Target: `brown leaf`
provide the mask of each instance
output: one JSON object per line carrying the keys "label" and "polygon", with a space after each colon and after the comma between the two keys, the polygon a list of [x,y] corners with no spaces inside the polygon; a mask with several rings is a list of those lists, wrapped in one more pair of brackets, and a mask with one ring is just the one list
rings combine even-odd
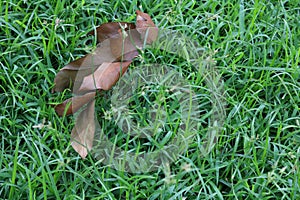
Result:
{"label": "brown leaf", "polygon": [[110,47],[112,54],[118,59],[116,60],[126,61],[130,61],[132,60],[139,55],[138,49],[142,49],[142,43],[140,35],[135,28],[135,30],[124,31],[120,28],[119,33],[120,34],[113,36],[115,37],[110,38]]}
{"label": "brown leaf", "polygon": [[[113,37],[113,36],[118,34],[118,30],[122,28],[120,27],[126,27],[125,31],[127,31],[130,29],[136,29],[135,24],[131,23],[123,22],[111,22],[100,25],[96,28],[97,38],[97,42],[102,42],[107,39]],[[95,33],[96,32],[92,31],[87,34],[89,35],[95,35]]]}
{"label": "brown leaf", "polygon": [[[52,92],[60,92],[67,88],[71,88],[74,84],[75,80],[80,82],[84,76],[85,76],[92,73],[99,66],[104,62],[114,62],[116,59],[116,57],[112,55],[111,51],[109,51],[110,47],[110,42],[111,41],[107,40],[102,43],[100,47],[96,49],[93,53],[87,55],[81,58],[71,62],[62,68],[57,74],[54,81],[55,86],[52,90]],[[80,71],[80,73],[77,72]]]}
{"label": "brown leaf", "polygon": [[[71,62],[62,68],[57,74],[54,81],[55,85],[51,92],[60,92],[67,88],[73,87],[75,92],[81,84],[84,77],[92,73],[104,62],[129,61],[139,55],[138,49],[142,48],[145,38],[148,44],[153,42],[157,38],[158,30],[149,15],[140,11],[136,11],[137,16],[136,27],[133,23],[121,22],[112,22],[103,24],[96,28],[97,34],[97,40],[101,43],[94,52],[74,61]],[[94,34],[94,31],[93,31],[88,34]],[[78,73],[79,69],[81,73]]]}
{"label": "brown leaf", "polygon": [[55,84],[52,90],[52,94],[54,92],[61,92],[65,90],[63,89],[70,88],[71,88],[74,83],[77,73],[77,71],[75,70],[67,70],[61,69],[57,74],[54,80],[54,84]]}
{"label": "brown leaf", "polygon": [[[92,147],[94,138],[95,128],[94,110],[96,90],[108,90],[112,88],[114,84],[118,81],[119,77],[125,73],[134,58],[139,55],[139,51],[145,43],[149,44],[156,40],[158,33],[158,29],[148,14],[144,13],[140,11],[136,11],[137,16],[136,20],[136,24],[124,22],[119,22],[105,23],[96,28],[97,42],[99,42],[95,51],[81,58],[71,62],[62,68],[57,74],[54,81],[55,85],[52,92],[60,92],[67,88],[73,88],[73,93],[82,95],[68,99],[55,107],[56,112],[61,116],[65,114],[72,114],[79,110],[83,105],[87,106],[81,111],[76,119],[75,126],[72,131],[71,138],[73,148],[79,153],[82,158],[85,158]],[[94,30],[89,33],[95,35]]]}
{"label": "brown leaf", "polygon": [[147,44],[150,44],[156,40],[158,36],[158,29],[152,20],[150,16],[146,13],[140,12],[142,11],[137,10],[136,13],[137,14],[136,21],[136,28],[137,30],[141,35],[142,42],[143,41],[147,40],[146,41]]}
{"label": "brown leaf", "polygon": [[96,92],[89,92],[84,95],[80,96],[73,97],[66,100],[62,103],[54,107],[56,112],[59,116],[63,116],[64,114],[69,115],[74,113],[80,108],[91,101],[92,100],[93,100],[96,94]]}
{"label": "brown leaf", "polygon": [[94,137],[95,129],[94,109],[95,105],[95,99],[87,104],[87,107],[82,111],[81,112],[76,119],[75,126],[72,131],[71,136],[71,144],[73,148],[74,148],[83,159],[87,156],[88,152],[92,149]]}
{"label": "brown leaf", "polygon": [[128,68],[131,63],[131,61],[127,61],[128,62],[103,63],[94,73],[85,77],[84,78],[81,85],[79,89],[79,92],[89,91],[97,89],[107,90],[111,89],[113,85],[117,82],[121,74],[122,76]]}
{"label": "brown leaf", "polygon": [[112,63],[118,61],[130,61],[139,54],[135,45],[130,40],[132,39],[137,41],[136,44],[141,44],[138,33],[135,30],[134,33],[129,36],[125,38],[124,43],[120,35],[116,36],[110,40],[104,40],[101,44],[94,52],[74,61],[71,62],[62,68],[57,74],[54,81],[55,85],[51,92],[62,92],[64,89],[73,87],[75,94],[79,86],[80,86],[83,78],[88,75],[93,73],[102,63]]}

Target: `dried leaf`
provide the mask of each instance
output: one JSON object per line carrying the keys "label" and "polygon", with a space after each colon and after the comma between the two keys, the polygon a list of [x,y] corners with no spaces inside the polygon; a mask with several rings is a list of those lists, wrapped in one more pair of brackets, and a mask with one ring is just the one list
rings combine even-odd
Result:
{"label": "dried leaf", "polygon": [[[82,95],[68,99],[55,107],[56,112],[61,116],[65,114],[73,114],[86,104],[86,107],[81,111],[76,119],[75,126],[72,131],[71,135],[73,148],[79,153],[82,158],[86,158],[88,151],[92,148],[95,130],[95,126],[94,111],[96,90],[109,90],[118,81],[119,77],[125,73],[134,58],[139,55],[139,51],[145,43],[149,44],[156,40],[158,33],[158,29],[153,22],[149,15],[140,11],[136,11],[137,17],[136,24],[124,22],[115,22],[103,24],[96,28],[97,41],[99,44],[94,52],[72,62],[63,67],[57,74],[54,81],[55,85],[52,92],[60,92],[67,88],[73,88],[73,93]],[[88,33],[95,35],[95,30]]]}
{"label": "dried leaf", "polygon": [[[102,43],[100,47],[95,50],[92,54],[88,54],[85,56],[81,58],[71,62],[62,68],[57,74],[54,81],[55,85],[53,89],[52,88],[52,92],[60,92],[67,88],[70,88],[74,86],[75,80],[80,82],[84,76],[85,76],[92,73],[104,62],[114,62],[117,58],[109,51],[110,47],[110,42],[111,41],[107,40]],[[80,73],[77,72],[80,71]]]}
{"label": "dried leaf", "polygon": [[120,28],[119,33],[120,34],[113,36],[115,37],[110,38],[110,48],[112,53],[117,59],[118,60],[127,61],[131,61],[132,60],[139,55],[138,49],[142,49],[142,43],[140,35],[135,28],[135,30],[124,31]]}
{"label": "dried leaf", "polygon": [[141,42],[137,31],[133,29],[123,41],[121,34],[117,35],[109,40],[104,40],[101,44],[94,52],[74,61],[71,62],[65,66],[60,70],[56,76],[54,81],[55,85],[51,92],[61,92],[67,88],[72,88],[76,92],[78,88],[81,84],[83,78],[88,75],[93,73],[102,63],[112,63],[118,61],[130,61],[134,58],[139,55],[136,45],[141,46]]}
{"label": "dried leaf", "polygon": [[[158,30],[149,15],[140,11],[136,11],[137,16],[136,27],[133,23],[121,22],[112,22],[103,24],[96,28],[97,34],[97,41],[101,43],[92,54],[89,54],[81,58],[71,62],[61,69],[59,73],[56,76],[54,81],[55,85],[51,92],[60,92],[67,88],[71,88],[75,85],[81,85],[82,79],[86,76],[92,73],[104,62],[130,61],[139,54],[138,49],[142,48],[142,44],[145,39],[148,44],[153,42],[157,38]],[[94,31],[93,31],[88,34],[94,34]],[[76,91],[76,86],[73,90]],[[78,72],[80,69],[80,75]],[[79,83],[75,83],[76,80]]]}
{"label": "dried leaf", "polygon": [[147,40],[146,41],[147,44],[150,44],[156,40],[158,36],[158,29],[152,20],[150,16],[146,13],[140,12],[142,11],[137,10],[136,13],[137,14],[136,21],[136,28],[137,30],[141,35],[142,42],[143,41]]}
{"label": "dried leaf", "polygon": [[105,63],[104,63],[93,73],[85,77],[84,78],[81,85],[79,89],[79,92],[90,91],[97,89],[107,90],[111,89],[113,85],[117,82],[121,74],[122,76],[128,68],[132,61],[128,61],[126,62]]}
{"label": "dried leaf", "polygon": [[95,99],[87,104],[87,107],[82,111],[81,112],[77,118],[75,124],[75,126],[72,131],[71,136],[71,144],[72,146],[78,153],[83,159],[87,156],[88,152],[92,149],[94,137],[95,129],[94,109],[95,105]]}
{"label": "dried leaf", "polygon": [[55,105],[55,110],[59,116],[63,116],[64,114],[69,115],[74,113],[80,108],[91,101],[92,100],[93,100],[96,94],[96,92],[90,92],[80,96],[78,96],[70,98],[66,100],[62,103],[56,106]]}
{"label": "dried leaf", "polygon": [[75,70],[67,70],[61,69],[57,74],[54,80],[55,85],[53,89],[52,88],[52,93],[55,92],[61,92],[68,88],[71,88],[74,83],[77,73],[77,71]]}
{"label": "dried leaf", "polygon": [[[123,22],[111,22],[100,25],[96,29],[97,42],[102,42],[114,36],[115,35],[119,34],[118,31],[120,29],[123,27],[125,27],[125,31],[127,31],[130,29],[134,29],[136,28],[135,24],[131,23]],[[89,35],[95,35],[95,33],[96,32],[92,31],[87,34]]]}

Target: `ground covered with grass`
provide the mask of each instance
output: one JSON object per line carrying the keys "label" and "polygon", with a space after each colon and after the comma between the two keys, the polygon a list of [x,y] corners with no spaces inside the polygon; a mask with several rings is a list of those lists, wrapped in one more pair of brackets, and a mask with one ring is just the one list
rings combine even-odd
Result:
{"label": "ground covered with grass", "polygon": [[[300,174],[299,170],[300,144],[300,70],[299,65],[300,43],[300,6],[298,1],[243,1],[217,1],[213,0],[201,1],[177,1],[155,0],[150,3],[143,3],[136,1],[82,1],[76,0],[71,3],[64,1],[27,1],[5,0],[0,2],[0,129],[1,133],[0,150],[0,196],[4,199],[300,199]],[[63,101],[69,95],[68,91],[56,94],[51,93],[54,78],[59,69],[71,61],[91,51],[96,44],[86,34],[102,23],[112,21],[135,21],[135,9],[149,13],[158,27],[178,31],[198,42],[210,55],[222,77],[226,104],[226,117],[216,145],[208,155],[202,157],[200,141],[196,139],[174,162],[163,165],[160,169],[146,173],[125,172],[104,164],[91,155],[83,161],[70,145],[70,133],[74,124],[73,117],[58,117],[51,105]],[[200,86],[196,92],[206,94],[205,84],[199,73],[185,61],[171,54],[149,48],[142,57],[134,62],[152,63],[157,62],[167,64],[177,69],[191,85]],[[107,101],[98,100],[98,110],[106,106]],[[103,120],[106,130],[114,130],[109,123]],[[198,130],[199,138],[208,126],[204,126]],[[113,135],[113,141],[122,146],[121,142]],[[202,115],[204,124],[209,122],[209,118]],[[143,144],[129,144],[145,147],[148,141]],[[138,113],[143,112],[136,107],[132,110]],[[147,151],[150,147],[141,149]]]}

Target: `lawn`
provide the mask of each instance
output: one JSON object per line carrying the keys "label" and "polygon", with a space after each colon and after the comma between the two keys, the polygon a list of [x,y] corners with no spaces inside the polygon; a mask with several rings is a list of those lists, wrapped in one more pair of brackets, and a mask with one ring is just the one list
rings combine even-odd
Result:
{"label": "lawn", "polygon": [[[300,199],[300,171],[299,167],[300,147],[300,63],[300,3],[296,0],[289,1],[275,0],[242,0],[170,1],[164,0],[142,1],[131,0],[93,1],[63,1],[1,0],[0,5],[0,133],[0,198],[5,199]],[[130,72],[142,66],[163,65],[174,70],[183,82],[189,86],[197,98],[197,133],[193,135],[191,143],[170,162],[163,162],[151,171],[141,171],[127,170],[125,165],[118,168],[92,153],[83,160],[70,145],[70,136],[74,123],[74,117],[68,116],[58,117],[52,105],[60,103],[71,95],[70,89],[60,93],[51,93],[55,76],[61,68],[73,60],[79,58],[93,50],[96,44],[94,37],[85,35],[102,23],[113,21],[134,22],[136,9],[148,13],[160,29],[176,31],[179,37],[187,38],[201,48],[200,64],[207,66],[198,70],[193,64],[192,55],[200,55],[189,48],[182,54],[169,52],[155,45],[145,49],[129,68]],[[142,152],[150,152],[166,145],[175,137],[186,116],[181,116],[179,110],[181,105],[173,94],[164,89],[158,89],[157,93],[166,100],[159,103],[172,111],[165,113],[167,122],[157,129],[153,139],[133,137],[118,128],[107,111],[112,103],[119,110],[123,106],[110,99],[115,95],[124,95],[115,88],[98,97],[96,108],[99,124],[110,142],[124,151],[133,152],[135,156]],[[144,119],[152,104],[157,101],[156,95],[137,90],[142,94],[132,99],[128,108],[133,116],[132,124],[147,127],[149,120]],[[203,148],[206,134],[214,123],[214,115],[217,111],[223,115],[211,149],[204,155]],[[216,85],[221,84],[222,88],[216,96],[207,80],[210,75],[215,75]],[[214,99],[221,99],[223,107],[211,112],[215,104]],[[148,91],[155,91],[155,84],[149,86]],[[148,95],[151,99],[140,99]],[[213,69],[209,76],[207,69]]]}

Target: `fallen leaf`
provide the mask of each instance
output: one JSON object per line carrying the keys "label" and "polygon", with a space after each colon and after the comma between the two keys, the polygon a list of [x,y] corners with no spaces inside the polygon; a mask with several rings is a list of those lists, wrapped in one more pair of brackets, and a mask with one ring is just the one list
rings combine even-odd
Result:
{"label": "fallen leaf", "polygon": [[59,116],[63,116],[64,114],[69,115],[74,113],[78,110],[83,106],[93,100],[96,94],[95,90],[94,92],[90,92],[85,94],[81,96],[77,96],[70,98],[66,100],[62,103],[55,106],[55,110]]}
{"label": "fallen leaf", "polygon": [[[61,92],[65,89],[73,87],[76,79],[77,85],[81,85],[81,81],[85,76],[94,72],[102,63],[107,62],[131,61],[134,58],[139,55],[138,50],[142,48],[143,41],[146,40],[147,44],[152,43],[157,37],[158,33],[158,29],[148,14],[144,13],[140,11],[136,11],[137,16],[136,27],[133,23],[121,22],[112,22],[103,24],[96,28],[97,36],[97,41],[100,43],[94,52],[74,61],[71,62],[62,68],[57,74],[54,81],[55,85],[51,92]],[[94,34],[94,31],[93,31],[88,34]]]}
{"label": "fallen leaf", "polygon": [[[108,22],[110,23],[105,23],[97,27],[96,30],[97,42],[103,42],[103,41],[112,37],[115,35],[119,34],[118,30],[122,28],[123,26],[125,29],[125,31],[127,31],[131,29],[135,29],[136,28],[135,24],[131,23],[123,22]],[[96,32],[92,31],[87,34],[89,35],[95,35],[95,33]]]}
{"label": "fallen leaf", "polygon": [[91,100],[93,101],[89,102],[84,110],[82,110],[78,117],[76,119],[75,125],[73,129],[72,128],[71,139],[71,144],[72,146],[75,150],[83,159],[87,156],[88,152],[92,149],[94,137],[95,129],[94,109],[95,105],[95,100]]}
{"label": "fallen leaf", "polygon": [[138,50],[142,48],[142,42],[141,37],[137,30],[136,29],[127,31],[122,31],[124,30],[120,29],[119,34],[109,39],[110,41],[110,46],[111,52],[116,59],[122,61],[130,61],[132,60],[139,55],[139,54]]}
{"label": "fallen leaf", "polygon": [[88,153],[92,148],[94,136],[95,128],[94,110],[96,90],[109,90],[127,70],[133,59],[139,55],[139,50],[143,48],[145,44],[149,44],[156,40],[158,33],[158,29],[148,14],[144,13],[140,11],[136,11],[137,16],[136,20],[136,24],[124,22],[112,22],[103,24],[96,28],[96,31],[92,31],[87,34],[92,35],[96,35],[98,44],[95,51],[69,63],[60,70],[57,74],[54,81],[54,87],[52,92],[61,92],[68,88],[73,88],[72,92],[77,95],[56,106],[55,110],[59,116],[72,114],[78,111],[81,107],[86,106],[79,114],[75,122],[75,126],[72,131],[71,135],[72,147],[79,153],[82,158],[86,157]]}
{"label": "fallen leaf", "polygon": [[101,44],[101,47],[97,48],[94,52],[74,61],[71,62],[62,68],[57,74],[54,80],[55,85],[53,89],[52,88],[52,92],[62,92],[64,89],[73,87],[75,82],[75,80],[80,82],[84,76],[85,76],[92,73],[104,62],[113,62],[117,59],[113,56],[110,50],[110,42],[111,41],[107,40]]}
{"label": "fallen leaf", "polygon": [[67,88],[73,88],[73,92],[74,91],[79,88],[77,86],[81,85],[82,79],[86,76],[91,74],[96,71],[99,66],[104,63],[111,63],[123,61],[131,61],[139,55],[137,48],[141,48],[141,43],[140,36],[136,30],[132,30],[132,31],[124,33],[129,35],[123,40],[122,32],[118,32],[118,35],[115,35],[115,37],[108,40],[103,41],[100,46],[96,48],[94,52],[74,61],[71,62],[65,66],[59,71],[54,80],[55,86],[51,92],[60,92]]}
{"label": "fallen leaf", "polygon": [[137,30],[141,35],[142,42],[143,41],[147,40],[146,41],[147,44],[150,44],[156,40],[158,36],[158,29],[152,20],[150,16],[146,13],[140,12],[142,11],[137,10],[136,12],[137,16],[136,21],[136,28]]}
{"label": "fallen leaf", "polygon": [[96,89],[101,90],[108,90],[112,88],[114,84],[118,81],[118,80],[121,74],[122,76],[128,68],[131,63],[131,61],[127,61],[127,62],[104,63],[93,73],[85,77],[84,78],[81,85],[78,92],[91,91]]}
{"label": "fallen leaf", "polygon": [[52,93],[55,92],[61,92],[68,88],[71,88],[74,83],[78,71],[76,70],[67,70],[61,69],[57,74],[54,80],[55,85],[53,89],[52,88]]}

